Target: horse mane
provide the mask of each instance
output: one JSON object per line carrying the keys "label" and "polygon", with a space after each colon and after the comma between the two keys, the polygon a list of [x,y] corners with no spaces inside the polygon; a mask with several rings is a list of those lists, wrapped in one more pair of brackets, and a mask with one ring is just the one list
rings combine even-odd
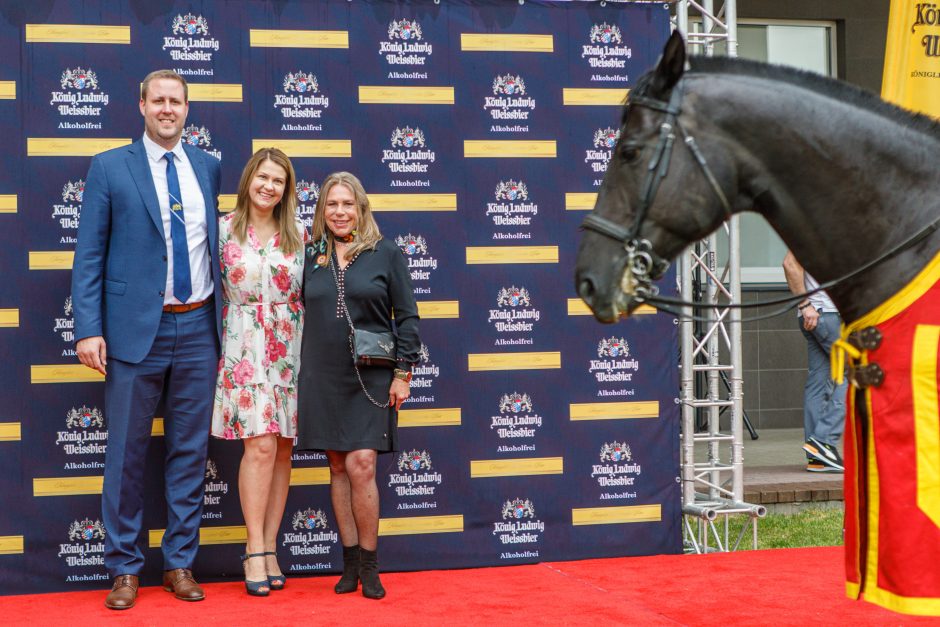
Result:
{"label": "horse mane", "polygon": [[696,55],[689,57],[691,72],[740,75],[775,80],[791,84],[878,114],[897,123],[930,135],[940,139],[940,122],[925,115],[910,112],[881,99],[878,95],[854,85],[815,73],[787,66],[767,64],[745,59],[724,57],[708,57]]}

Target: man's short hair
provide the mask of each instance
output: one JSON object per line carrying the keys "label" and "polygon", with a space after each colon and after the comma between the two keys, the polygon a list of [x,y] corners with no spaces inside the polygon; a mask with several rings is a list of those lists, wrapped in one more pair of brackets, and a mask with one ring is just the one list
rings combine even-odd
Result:
{"label": "man's short hair", "polygon": [[141,84],[141,100],[146,100],[146,96],[147,90],[151,81],[157,79],[169,79],[178,81],[182,84],[184,92],[184,102],[188,102],[188,88],[187,81],[175,71],[168,69],[162,69],[151,72],[146,76]]}

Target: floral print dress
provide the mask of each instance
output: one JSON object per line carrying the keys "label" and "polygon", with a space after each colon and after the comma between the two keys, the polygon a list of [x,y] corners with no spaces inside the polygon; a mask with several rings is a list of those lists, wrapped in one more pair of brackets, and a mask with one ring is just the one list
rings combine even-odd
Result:
{"label": "floral print dress", "polygon": [[[297,381],[304,316],[302,288],[304,259],[303,248],[292,254],[283,254],[277,233],[262,247],[251,225],[247,227],[246,242],[240,242],[231,232],[233,213],[220,218],[219,240],[223,290],[223,341],[214,404],[211,431],[213,436],[225,439],[240,439],[269,434],[295,439],[297,431]],[[303,234],[303,225],[298,221],[295,227]]]}

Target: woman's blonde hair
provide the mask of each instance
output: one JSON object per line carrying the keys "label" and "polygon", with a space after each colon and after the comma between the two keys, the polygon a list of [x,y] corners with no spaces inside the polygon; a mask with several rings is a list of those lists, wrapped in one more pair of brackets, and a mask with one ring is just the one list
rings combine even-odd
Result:
{"label": "woman's blonde hair", "polygon": [[296,226],[296,217],[297,203],[295,185],[295,173],[289,158],[279,148],[260,148],[244,167],[239,184],[231,231],[241,244],[246,240],[250,204],[249,191],[250,184],[261,165],[267,160],[283,168],[287,174],[282,197],[276,206],[273,213],[279,234],[281,250],[286,254],[291,254],[301,250],[304,242]]}
{"label": "woman's blonde hair", "polygon": [[369,249],[374,250],[377,243],[382,239],[382,235],[372,213],[371,207],[366,193],[359,179],[349,172],[336,172],[327,176],[321,186],[314,216],[312,231],[312,239],[315,243],[325,236],[327,249],[326,254],[327,259],[332,258],[333,244],[333,236],[326,225],[325,212],[327,199],[330,191],[334,186],[339,184],[344,185],[353,192],[356,203],[357,224],[355,234],[352,242],[345,254],[346,259],[351,259],[364,250]]}

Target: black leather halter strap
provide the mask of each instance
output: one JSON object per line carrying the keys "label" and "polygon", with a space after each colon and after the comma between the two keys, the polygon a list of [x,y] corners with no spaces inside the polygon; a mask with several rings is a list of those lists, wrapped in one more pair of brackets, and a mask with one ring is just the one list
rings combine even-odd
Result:
{"label": "black leather halter strap", "polygon": [[584,219],[582,227],[609,237],[625,245],[631,242],[635,245],[648,211],[654,201],[660,187],[668,173],[674,144],[676,137],[675,129],[679,130],[683,138],[683,143],[687,146],[722,205],[726,219],[732,213],[729,201],[709,167],[705,158],[694,138],[688,134],[679,121],[683,91],[683,81],[679,81],[673,89],[668,102],[640,96],[631,96],[628,101],[629,105],[643,107],[664,113],[665,117],[661,124],[658,142],[647,166],[647,171],[643,184],[635,219],[632,226],[628,229],[608,219],[598,216],[593,212]]}

